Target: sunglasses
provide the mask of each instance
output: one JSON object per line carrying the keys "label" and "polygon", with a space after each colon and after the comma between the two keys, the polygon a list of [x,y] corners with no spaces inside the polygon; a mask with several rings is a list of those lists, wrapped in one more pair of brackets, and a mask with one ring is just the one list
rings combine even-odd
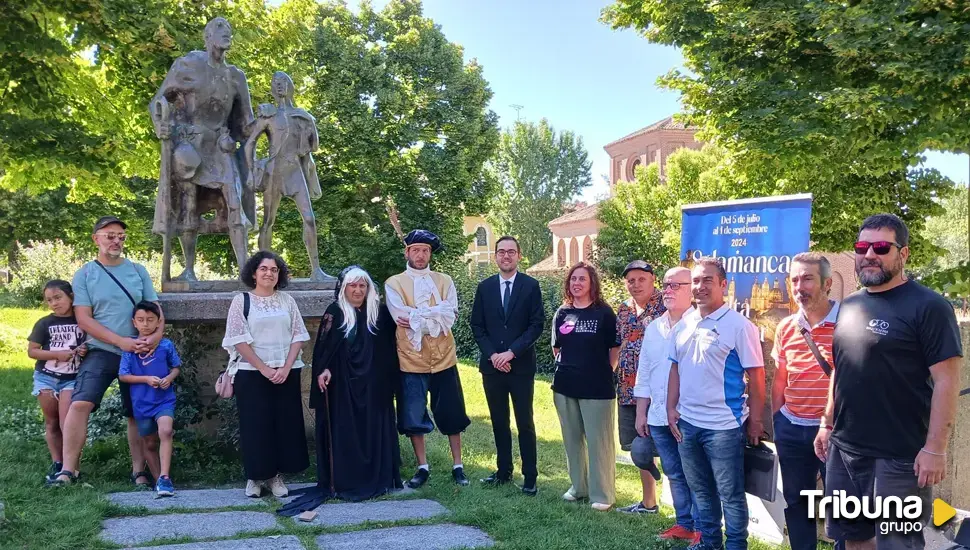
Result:
{"label": "sunglasses", "polygon": [[859,241],[854,244],[855,253],[859,255],[866,255],[870,246],[877,255],[885,255],[889,253],[894,245],[895,246],[901,249],[903,247],[895,242],[887,241],[878,241],[874,242],[864,241]]}

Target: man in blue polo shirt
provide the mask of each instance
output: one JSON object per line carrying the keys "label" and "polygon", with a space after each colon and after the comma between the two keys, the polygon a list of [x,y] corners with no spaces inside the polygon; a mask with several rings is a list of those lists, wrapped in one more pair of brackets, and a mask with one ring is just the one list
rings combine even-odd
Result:
{"label": "man in blue polo shirt", "polygon": [[702,533],[701,542],[690,547],[702,550],[718,550],[724,547],[720,522],[723,513],[725,521],[727,550],[747,549],[748,512],[744,488],[744,441],[757,445],[763,430],[762,416],[765,399],[765,379],[764,364],[758,329],[748,319],[724,303],[726,276],[722,263],[713,258],[701,258],[691,272],[691,288],[698,308],[682,316],[682,320],[671,332],[669,341],[671,366],[668,390],[667,410],[669,427],[678,442],[684,473],[690,488],[696,495],[699,525],[694,526]]}

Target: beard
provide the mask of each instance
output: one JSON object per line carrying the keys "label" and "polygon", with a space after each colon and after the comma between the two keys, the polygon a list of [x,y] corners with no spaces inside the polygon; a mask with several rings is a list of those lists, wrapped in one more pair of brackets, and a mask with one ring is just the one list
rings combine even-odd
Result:
{"label": "beard", "polygon": [[[902,271],[901,260],[898,260],[889,268],[879,261],[871,261],[863,258],[856,261],[856,273],[861,285],[867,287],[880,286],[890,281]],[[879,267],[880,271],[876,273],[862,270],[866,267]]]}

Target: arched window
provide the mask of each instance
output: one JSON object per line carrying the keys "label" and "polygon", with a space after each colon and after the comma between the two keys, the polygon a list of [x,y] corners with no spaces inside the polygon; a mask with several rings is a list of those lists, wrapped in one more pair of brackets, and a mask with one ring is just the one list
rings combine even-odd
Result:
{"label": "arched window", "polygon": [[558,267],[564,267],[566,264],[566,254],[565,243],[561,238],[558,242],[556,258],[556,262]]}
{"label": "arched window", "polygon": [[579,249],[578,240],[575,238],[571,238],[570,241],[569,258],[569,262],[571,266],[580,261],[579,254]]}
{"label": "arched window", "polygon": [[629,163],[629,172],[627,178],[628,181],[634,181],[636,168],[642,165],[642,161],[639,156],[632,159]]}
{"label": "arched window", "polygon": [[590,262],[592,261],[593,249],[592,241],[590,237],[586,236],[583,242],[583,261]]}
{"label": "arched window", "polygon": [[481,246],[488,247],[487,237],[487,233],[484,227],[481,226],[476,229],[475,236],[477,246]]}

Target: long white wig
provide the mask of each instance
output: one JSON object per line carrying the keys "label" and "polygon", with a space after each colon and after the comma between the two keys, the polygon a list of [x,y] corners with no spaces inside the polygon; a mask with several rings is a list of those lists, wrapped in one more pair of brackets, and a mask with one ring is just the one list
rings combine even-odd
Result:
{"label": "long white wig", "polygon": [[354,266],[341,276],[340,286],[338,290],[337,301],[344,318],[341,328],[348,337],[356,324],[356,310],[348,301],[345,294],[346,286],[350,283],[358,282],[362,280],[366,282],[368,288],[365,301],[366,307],[368,329],[373,335],[376,331],[380,305],[380,297],[369,274],[360,267]]}

